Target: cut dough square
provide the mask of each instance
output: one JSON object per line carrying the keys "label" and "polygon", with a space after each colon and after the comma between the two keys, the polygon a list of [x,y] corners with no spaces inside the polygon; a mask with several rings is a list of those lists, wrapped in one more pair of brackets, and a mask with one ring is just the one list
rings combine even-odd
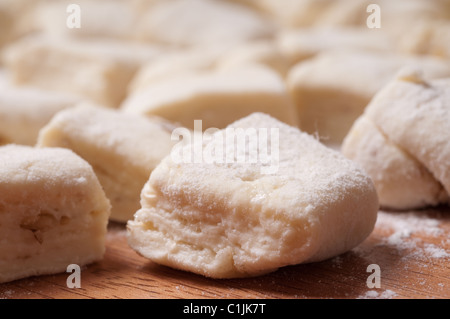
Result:
{"label": "cut dough square", "polygon": [[11,281],[31,276],[65,272],[68,265],[75,264],[82,266],[102,259],[105,249],[105,241],[110,205],[90,165],[75,154],[69,150],[54,148],[37,149],[26,146],[8,145],[0,148],[0,283]]}
{"label": "cut dough square", "polygon": [[29,145],[35,145],[37,140],[39,130],[48,123],[55,113],[63,109],[73,106],[83,100],[79,96],[65,93],[51,91],[28,87],[16,87],[1,83],[0,86],[0,145],[10,143]]}
{"label": "cut dough square", "polygon": [[202,120],[203,128],[223,128],[237,119],[258,111],[267,113],[289,124],[296,125],[297,121],[296,110],[285,87],[283,79],[274,71],[266,67],[258,65],[251,65],[243,67],[239,66],[218,70],[185,73],[176,77],[172,77],[150,85],[146,88],[128,96],[121,106],[124,112],[159,116],[193,129],[194,120]]}
{"label": "cut dough square", "polygon": [[117,107],[126,95],[127,86],[137,70],[143,63],[160,54],[161,50],[157,47],[145,45],[103,40],[66,40],[44,37],[33,37],[21,40],[9,47],[5,54],[5,64],[10,70],[12,79],[15,84],[27,84],[46,89],[62,91],[81,95],[103,105]]}
{"label": "cut dough square", "polygon": [[[348,251],[363,241],[371,232],[374,226],[378,210],[377,194],[370,178],[351,161],[345,158],[338,152],[324,146],[313,137],[264,114],[256,113],[238,121],[204,141],[203,150],[223,148],[225,158],[231,157],[231,162],[200,162],[179,161],[172,154],[164,159],[153,172],[141,195],[141,208],[135,215],[134,220],[128,222],[128,242],[138,253],[160,264],[216,278],[244,277],[264,274],[283,266],[323,260]],[[256,149],[260,161],[239,162],[234,138],[226,137],[228,129],[242,130],[247,133],[248,142],[243,153],[247,157]],[[267,151],[269,158],[278,164],[277,169],[270,172],[261,169],[270,165],[260,156]],[[257,140],[250,138],[252,129],[256,132]],[[219,143],[226,140],[232,141],[230,145]]]}
{"label": "cut dough square", "polygon": [[311,59],[301,62],[292,68],[288,76],[288,86],[297,108],[301,128],[310,134],[318,133],[325,143],[340,144],[357,118],[363,113],[364,109],[376,93],[393,78],[402,67],[413,66],[423,69],[426,78],[436,78],[450,76],[450,64],[441,59],[428,57],[405,56],[393,54],[360,50],[340,50],[322,53]]}
{"label": "cut dough square", "polygon": [[174,143],[171,139],[172,127],[170,123],[158,118],[148,118],[133,114],[124,114],[114,110],[93,106],[89,102],[58,113],[40,132],[38,146],[45,147],[64,147],[72,150],[91,164],[112,205],[111,220],[125,222],[130,219],[139,208],[140,193],[152,170],[170,151]]}

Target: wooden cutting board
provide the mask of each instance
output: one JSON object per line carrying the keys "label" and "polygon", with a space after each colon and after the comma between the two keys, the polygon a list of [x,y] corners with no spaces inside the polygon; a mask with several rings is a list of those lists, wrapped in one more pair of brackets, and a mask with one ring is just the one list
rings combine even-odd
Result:
{"label": "wooden cutting board", "polygon": [[[127,245],[125,225],[110,223],[107,238],[107,247],[104,260],[81,269],[81,288],[68,288],[66,284],[69,273],[48,276],[34,277],[0,285],[0,298],[156,298],[160,299],[177,298],[207,299],[212,298],[236,299],[314,298],[450,298],[450,207],[445,207],[437,209],[404,213],[380,212],[375,230],[368,239],[352,251],[324,262],[286,267],[265,276],[243,279],[216,280],[177,270],[155,264],[138,255]],[[369,288],[367,284],[368,277],[376,273],[366,271],[371,264],[379,265],[380,272],[380,288]],[[375,283],[371,276],[368,283]]]}

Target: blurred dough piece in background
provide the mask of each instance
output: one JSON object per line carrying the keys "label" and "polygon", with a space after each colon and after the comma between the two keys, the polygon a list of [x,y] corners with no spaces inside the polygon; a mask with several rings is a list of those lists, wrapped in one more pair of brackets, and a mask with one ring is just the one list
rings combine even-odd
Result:
{"label": "blurred dough piece in background", "polygon": [[188,128],[194,129],[194,120],[202,120],[203,129],[212,128],[224,128],[233,121],[257,111],[267,113],[280,120],[292,125],[297,125],[297,117],[295,108],[286,89],[283,79],[273,70],[264,66],[254,65],[231,67],[220,70],[189,72],[154,83],[128,96],[121,106],[124,112],[152,115],[156,115],[178,123]]}
{"label": "blurred dough piece in background", "polygon": [[[416,25],[407,33],[403,37],[400,42],[400,51],[406,53],[427,55],[431,55],[444,58],[450,63],[450,21],[432,21],[434,22],[422,23]],[[450,11],[450,5],[448,10]]]}
{"label": "blurred dough piece in background", "polygon": [[40,129],[48,123],[55,113],[63,109],[71,107],[83,100],[78,96],[71,94],[40,89],[33,87],[18,87],[12,86],[7,83],[0,83],[0,145],[10,143],[29,145],[36,145],[38,134]]}
{"label": "blurred dough piece in background", "polygon": [[132,218],[134,213],[139,209],[140,193],[151,172],[164,156],[168,155],[175,142],[171,141],[171,132],[175,128],[171,123],[155,117],[149,118],[133,114],[124,114],[118,111],[99,107],[89,103],[82,103],[78,106],[58,113],[40,133],[38,147],[64,147],[72,150],[91,164],[112,205],[110,218],[115,221],[124,222]]}
{"label": "blurred dough piece in background", "polygon": [[136,38],[143,41],[155,42],[179,47],[208,45],[214,43],[236,44],[259,39],[265,39],[273,36],[275,30],[272,22],[256,12],[244,6],[225,1],[197,0],[163,0],[153,5],[142,15],[139,25],[135,30]]}
{"label": "blurred dough piece in background", "polygon": [[260,64],[270,68],[280,74],[280,76],[285,77],[289,69],[288,61],[276,45],[274,41],[257,41],[251,42],[232,48],[221,57],[217,63],[219,68],[235,67],[240,66],[244,67],[248,64]]}
{"label": "blurred dough piece in background", "polygon": [[[133,6],[135,1],[109,0],[79,0],[75,1],[67,0],[59,0],[57,1],[41,1],[27,21],[28,25],[28,29],[48,35],[64,37],[108,38],[128,40],[133,37],[134,29],[139,17],[138,9]],[[66,9],[72,4],[77,4],[80,8],[81,23],[80,28],[71,28],[67,27],[67,23],[70,13]]]}
{"label": "blurred dough piece in background", "polygon": [[337,50],[325,52],[298,64],[291,69],[287,79],[288,87],[297,109],[301,129],[312,134],[318,134],[324,143],[335,144],[340,144],[354,122],[363,112],[366,106],[377,92],[392,79],[403,66],[416,66],[422,69],[427,79],[450,77],[450,63],[438,58],[422,56],[403,55],[362,50]]}
{"label": "blurred dough piece in background", "polygon": [[32,85],[45,89],[56,90],[78,94],[106,106],[117,107],[126,95],[127,88],[130,80],[141,65],[161,53],[162,48],[149,45],[101,40],[71,40],[49,37],[42,37],[38,36],[23,39],[11,45],[4,54],[4,62],[10,73],[13,83]]}
{"label": "blurred dough piece in background", "polygon": [[366,28],[348,27],[313,27],[308,28],[282,30],[278,35],[276,43],[279,50],[288,62],[290,66],[307,59],[315,56],[320,53],[337,49],[365,49],[375,52],[379,51],[384,52],[393,51],[395,48],[394,39],[388,34],[378,30],[371,30]]}

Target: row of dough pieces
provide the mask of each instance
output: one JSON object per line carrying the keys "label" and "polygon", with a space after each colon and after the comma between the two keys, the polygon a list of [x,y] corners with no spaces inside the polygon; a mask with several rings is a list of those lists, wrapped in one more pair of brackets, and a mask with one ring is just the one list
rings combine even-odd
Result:
{"label": "row of dough pieces", "polygon": [[[222,127],[254,111],[266,112],[309,133],[318,132],[325,143],[340,143],[354,121],[377,91],[404,65],[420,65],[429,79],[450,76],[450,29],[448,19],[447,0],[430,5],[428,1],[398,1],[397,5],[382,3],[384,14],[392,15],[408,8],[407,13],[393,19],[383,15],[383,21],[390,21],[400,29],[383,25],[383,29],[369,30],[363,23],[353,23],[351,28],[334,23],[332,28],[325,28],[326,23],[310,24],[310,28],[294,29],[280,29],[271,25],[269,18],[247,7],[222,1],[206,0],[138,1],[126,4],[122,1],[109,0],[82,2],[84,26],[78,30],[67,29],[64,24],[66,3],[58,1],[30,2],[1,0],[0,11],[5,17],[2,21],[20,29],[4,43],[13,43],[3,50],[3,63],[8,74],[6,79],[0,79],[0,86],[11,82],[13,87],[2,87],[0,99],[0,142],[34,145],[39,130],[57,110],[70,106],[85,98],[109,107],[119,107],[128,112],[157,115],[191,128],[194,119],[204,119],[204,127]],[[286,14],[309,12],[298,21],[303,21],[329,9],[331,13],[324,16],[346,16],[337,20],[348,21],[350,16],[366,17],[365,1],[319,1],[292,1]],[[124,26],[134,21],[132,12],[147,11],[155,25],[144,28],[153,34],[146,42],[129,42],[131,32]],[[251,7],[260,6],[273,19],[282,13],[282,4],[275,1],[243,1]],[[27,90],[24,86],[31,86],[41,90]],[[1,31],[17,29],[5,26]],[[191,42],[183,44],[180,39]],[[290,26],[305,26],[294,23]]]}
{"label": "row of dough pieces", "polygon": [[[140,254],[158,263],[215,278],[224,278],[260,275],[287,265],[324,260],[349,250],[361,243],[373,230],[379,206],[378,194],[386,195],[386,189],[376,190],[380,179],[369,177],[365,171],[388,178],[380,183],[398,194],[398,188],[419,192],[406,197],[430,196],[433,205],[439,200],[448,201],[450,186],[450,134],[448,125],[450,118],[450,79],[426,82],[416,73],[404,72],[377,94],[344,141],[343,152],[363,166],[365,170],[339,152],[325,146],[312,136],[262,113],[254,113],[230,125],[234,128],[279,128],[279,167],[275,174],[261,174],[261,163],[178,163],[170,155],[169,134],[172,126],[161,119],[144,117],[86,104],[59,112],[39,134],[38,148],[12,145],[0,147],[0,215],[2,250],[0,261],[0,283],[32,275],[63,271],[69,263],[85,264],[100,259],[103,254],[106,228],[112,204],[112,218],[127,220],[137,209],[134,218],[127,223],[129,245]],[[215,134],[226,134],[224,129]],[[153,169],[148,180],[150,165]]]}
{"label": "row of dough pieces", "polygon": [[[116,39],[168,44],[174,46],[208,45],[212,43],[230,43],[247,42],[251,40],[272,37],[281,29],[313,27],[343,27],[347,26],[367,28],[368,8],[372,1],[368,0],[249,0],[133,0],[128,1],[114,0],[102,0],[98,1],[84,0],[76,1],[82,10],[82,26],[78,29],[68,29],[66,25],[68,15],[66,10],[71,1],[67,0],[0,0],[0,45],[13,41],[19,37],[34,32],[42,32],[65,37],[103,37]],[[406,47],[417,47],[425,41],[432,40],[430,50],[435,50],[438,46],[445,47],[446,43],[439,43],[438,36],[444,28],[433,29],[441,24],[437,21],[447,22],[450,18],[450,0],[435,0],[431,2],[426,0],[380,0],[376,2],[382,10],[382,28],[389,34],[404,35]]]}
{"label": "row of dough pieces", "polygon": [[[450,64],[447,60],[429,56],[402,55],[379,51],[359,49],[339,50],[317,49],[315,57],[301,61],[290,68],[275,47],[266,42],[253,43],[228,51],[218,48],[213,48],[173,53],[161,53],[161,49],[135,44],[124,47],[121,43],[106,41],[68,41],[37,37],[21,40],[6,51],[5,58],[6,71],[0,74],[0,142],[33,145],[36,141],[38,131],[57,111],[74,105],[86,98],[104,106],[119,107],[123,112],[159,116],[192,129],[195,119],[203,119],[203,127],[223,128],[234,121],[255,111],[265,112],[289,124],[298,126],[309,134],[317,132],[325,143],[340,143],[357,117],[361,114],[370,100],[396,73],[403,66],[409,65],[421,67],[428,79],[450,77]],[[339,38],[339,32],[363,46],[362,37],[368,40],[367,36],[357,31],[329,31]],[[316,36],[316,31],[312,31],[311,38]]]}
{"label": "row of dough pieces", "polygon": [[[274,50],[273,42],[250,43],[224,51],[223,46],[195,49],[186,56],[175,53],[167,55],[165,47],[136,44],[124,49],[123,42],[108,41],[103,43],[71,39],[32,38],[17,42],[7,53],[6,66],[15,83],[42,88],[13,87],[4,82],[7,120],[0,128],[7,128],[4,142],[34,144],[39,131],[58,110],[78,104],[81,95],[107,106],[123,104],[120,112],[84,105],[58,113],[42,132],[37,145],[68,147],[87,160],[88,164],[72,153],[61,149],[34,149],[12,146],[2,147],[4,170],[1,175],[5,198],[0,204],[2,211],[8,212],[0,224],[7,225],[0,281],[7,281],[31,275],[64,271],[68,263],[85,264],[101,258],[104,251],[104,235],[111,202],[111,219],[126,221],[139,207],[139,194],[150,173],[170,150],[169,136],[174,124],[153,117],[145,119],[132,113],[156,115],[190,126],[195,118],[203,118],[207,127],[221,127],[256,110],[263,111],[308,131],[307,124],[329,114],[329,102],[354,101],[357,106],[346,113],[342,121],[318,121],[310,131],[319,130],[320,135],[339,141],[373,95],[405,64],[421,65],[429,78],[448,76],[447,61],[428,57],[404,57],[386,52],[393,48],[385,37],[353,29],[313,29],[285,33]],[[168,156],[158,167],[142,191],[142,208],[128,224],[130,245],[141,254],[157,262],[213,277],[235,277],[261,274],[285,265],[321,260],[349,250],[367,237],[373,227],[378,206],[375,189],[365,174],[348,161],[327,149],[308,136],[262,115],[254,115],[233,125],[241,127],[281,127],[283,141],[280,176],[260,177],[254,167],[202,167],[173,164]],[[415,75],[401,77],[418,85],[405,90],[416,94],[400,94],[400,100],[419,100],[423,94],[439,104],[431,116],[415,113],[418,118],[428,117],[426,124],[404,121],[405,129],[412,124],[422,127],[419,136],[392,133],[394,122],[370,112],[358,121],[344,144],[344,154],[360,163],[371,176],[383,204],[402,208],[448,201],[448,127],[447,85],[429,84]],[[405,42],[412,51],[447,56],[446,41],[436,41],[447,29],[440,22],[422,25],[418,29],[421,36]],[[327,52],[344,42],[348,46],[372,50]],[[398,198],[390,190],[406,181],[408,186]],[[222,107],[237,104],[250,91],[249,101],[231,111]],[[158,105],[145,105],[150,94],[158,97]],[[171,44],[188,37],[176,32]],[[30,102],[43,101],[39,112],[24,97]],[[217,103],[214,116],[209,117],[211,102]],[[186,90],[173,98],[180,82]],[[243,36],[259,38],[253,28]],[[418,138],[423,144],[411,146],[411,138]],[[295,63],[315,55],[312,59],[294,67]],[[202,5],[218,2],[184,1]],[[317,112],[307,104],[323,105]],[[46,92],[41,89],[68,92],[72,94]],[[381,161],[373,161],[373,154],[380,154]],[[442,139],[432,137],[441,129]],[[270,107],[274,103],[283,106],[280,110]],[[287,91],[282,78],[287,75],[288,87]],[[378,142],[371,147],[366,143],[371,139]],[[441,120],[434,125],[438,112]],[[19,109],[29,105],[25,113]],[[163,35],[164,42],[172,36]],[[337,42],[323,41],[332,38]]]}

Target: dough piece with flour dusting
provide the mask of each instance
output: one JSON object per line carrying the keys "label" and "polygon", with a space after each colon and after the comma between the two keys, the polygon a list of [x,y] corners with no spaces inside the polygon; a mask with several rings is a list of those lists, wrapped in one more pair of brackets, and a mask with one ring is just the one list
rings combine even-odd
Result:
{"label": "dough piece with flour dusting", "polygon": [[98,107],[89,103],[84,103],[74,108],[59,112],[40,133],[38,145],[48,147],[64,147],[72,150],[91,164],[112,205],[111,219],[120,222],[127,222],[139,208],[140,193],[152,170],[169,153],[174,142],[171,141],[171,124],[159,118],[148,118],[133,114],[124,114],[114,110]]}
{"label": "dough piece with flour dusting", "polygon": [[52,274],[66,271],[68,265],[75,264],[82,266],[100,260],[103,256],[105,249],[105,238],[110,210],[110,205],[90,165],[70,150],[55,148],[38,149],[26,146],[8,145],[0,148],[0,283],[37,275]]}
{"label": "dough piece with flour dusting", "polygon": [[422,164],[387,138],[373,123],[373,122],[363,114],[354,124],[349,133],[344,140],[342,147],[342,153],[350,159],[362,165],[373,181],[378,193],[380,204],[383,208],[401,210],[421,208],[427,206],[433,206],[448,201],[448,195],[442,186]]}
{"label": "dough piece with flour dusting", "polygon": [[[172,154],[164,159],[153,172],[141,195],[141,208],[135,215],[135,220],[127,222],[129,245],[140,254],[158,263],[210,277],[223,278],[255,276],[270,272],[287,265],[319,261],[346,252],[361,243],[371,232],[375,224],[378,208],[378,201],[374,186],[369,177],[352,162],[337,152],[324,146],[311,136],[285,124],[265,114],[255,113],[215,133],[203,146],[204,154],[211,149],[225,149],[224,158],[231,157],[234,161],[215,161],[195,162],[181,161]],[[239,150],[235,151],[234,138],[224,137],[231,129],[240,130],[248,134],[248,145],[241,147],[248,160],[239,161]],[[269,160],[252,162],[250,154],[256,148],[259,159],[264,149],[266,144],[272,169],[267,171]],[[227,144],[220,143],[227,140]]]}
{"label": "dough piece with flour dusting", "polygon": [[[397,202],[393,206],[390,198],[393,194],[387,194],[379,189],[380,203],[400,209],[419,208],[446,202],[450,193],[450,79],[444,79],[427,81],[416,71],[406,70],[400,72],[396,79],[392,81],[377,94],[367,107],[363,116],[365,118],[356,123],[343,144],[343,153],[350,158],[358,162],[375,179],[375,185],[385,184],[390,188],[396,188]],[[375,157],[373,148],[377,148],[375,143],[363,142],[363,136],[374,138],[376,134],[385,140],[380,143]],[[363,120],[372,125],[362,125]],[[402,185],[397,184],[398,180],[403,180]]]}

